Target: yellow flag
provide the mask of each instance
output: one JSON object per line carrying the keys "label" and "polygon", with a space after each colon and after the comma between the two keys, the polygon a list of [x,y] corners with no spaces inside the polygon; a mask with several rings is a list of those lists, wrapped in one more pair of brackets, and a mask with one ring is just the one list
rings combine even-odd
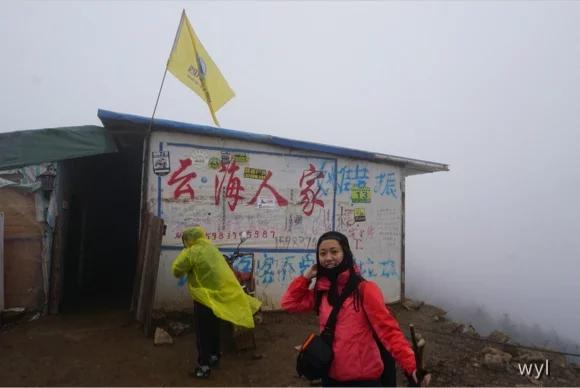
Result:
{"label": "yellow flag", "polygon": [[167,64],[167,68],[173,75],[196,93],[207,103],[215,123],[219,126],[215,113],[235,95],[233,91],[197,37],[184,11],[183,10],[180,23],[169,59]]}

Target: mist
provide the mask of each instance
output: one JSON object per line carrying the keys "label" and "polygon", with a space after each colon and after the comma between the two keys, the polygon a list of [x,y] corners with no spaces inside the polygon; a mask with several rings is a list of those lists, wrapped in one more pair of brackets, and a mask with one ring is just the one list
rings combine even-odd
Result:
{"label": "mist", "polygon": [[[237,95],[217,114],[224,127],[450,164],[450,172],[408,177],[406,189],[406,276],[407,294],[455,311],[455,306],[482,306],[495,322],[507,313],[513,322],[522,322],[580,343],[580,283],[577,271],[580,257],[580,176],[578,150],[580,142],[580,2],[389,2],[176,2],[4,3],[0,19],[0,80],[4,88],[0,96],[1,131],[100,123],[96,116],[97,108],[150,116],[183,7],[200,38]],[[200,99],[169,75],[161,96],[156,117],[209,125],[212,119]]]}

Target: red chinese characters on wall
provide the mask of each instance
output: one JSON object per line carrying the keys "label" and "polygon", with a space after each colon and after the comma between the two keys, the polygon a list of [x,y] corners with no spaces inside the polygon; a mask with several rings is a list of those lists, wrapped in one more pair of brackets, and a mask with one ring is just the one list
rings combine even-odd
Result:
{"label": "red chinese characters on wall", "polygon": [[264,179],[260,185],[254,197],[250,200],[248,204],[251,205],[255,204],[258,197],[261,193],[263,189],[268,189],[274,196],[279,207],[280,206],[287,206],[288,202],[282,195],[277,192],[275,188],[268,183],[269,180],[272,176],[272,171],[269,169]]}
{"label": "red chinese characters on wall", "polygon": [[[220,205],[221,200],[222,191],[227,178],[227,182],[225,186],[225,198],[229,200],[228,205],[231,211],[235,211],[237,205],[240,200],[245,199],[239,194],[245,189],[241,184],[240,178],[236,177],[235,174],[240,168],[236,163],[234,159],[228,164],[222,163],[215,177],[214,190],[215,205]],[[221,179],[217,176],[222,173]]]}
{"label": "red chinese characters on wall", "polygon": [[[232,159],[229,163],[222,163],[216,173],[214,180],[214,205],[219,206],[222,200],[226,200],[230,210],[235,211],[238,205],[246,199],[242,194],[246,190],[242,184],[240,177],[236,176],[241,167]],[[299,181],[301,201],[297,204],[302,205],[302,212],[307,216],[312,215],[316,206],[324,207],[324,203],[319,197],[321,190],[318,180],[323,179],[325,174],[321,171],[317,171],[313,164],[309,164],[308,170],[303,171]],[[191,168],[192,162],[191,158],[179,159],[179,167],[170,174],[167,184],[173,189],[173,199],[179,199],[184,196],[188,196],[190,200],[195,200],[195,192],[190,182],[197,177],[197,173]],[[278,206],[288,206],[288,201],[274,186],[270,181],[273,176],[272,170],[268,170],[252,198],[247,203],[247,205],[255,205],[261,195],[268,191],[274,198]],[[204,177],[201,182],[206,182]]]}
{"label": "red chinese characters on wall", "polygon": [[324,177],[324,173],[316,170],[313,164],[309,164],[309,169],[304,171],[299,182],[301,191],[300,192],[303,213],[307,216],[311,216],[316,205],[324,207],[324,203],[318,196],[321,190],[320,185],[315,192],[312,188],[316,181]]}
{"label": "red chinese characters on wall", "polygon": [[193,171],[189,173],[184,174],[185,170],[192,165],[192,160],[188,158],[179,160],[180,167],[172,173],[167,183],[170,186],[177,184],[173,194],[174,199],[179,199],[181,196],[186,194],[189,195],[191,200],[195,200],[195,193],[189,182],[198,175]]}

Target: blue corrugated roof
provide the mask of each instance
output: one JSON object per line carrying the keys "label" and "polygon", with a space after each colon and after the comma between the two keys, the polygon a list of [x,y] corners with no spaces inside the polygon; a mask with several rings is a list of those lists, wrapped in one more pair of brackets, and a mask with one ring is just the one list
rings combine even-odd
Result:
{"label": "blue corrugated roof", "polygon": [[[297,140],[288,139],[280,137],[230,129],[174,121],[170,120],[155,118],[152,127],[152,131],[171,131],[234,139],[273,145],[294,149],[325,153],[345,157],[402,165],[415,172],[409,171],[408,175],[424,172],[447,171],[449,166],[443,164],[376,153]],[[106,128],[127,128],[141,129],[145,132],[149,125],[151,118],[147,117],[98,109],[98,117]]]}

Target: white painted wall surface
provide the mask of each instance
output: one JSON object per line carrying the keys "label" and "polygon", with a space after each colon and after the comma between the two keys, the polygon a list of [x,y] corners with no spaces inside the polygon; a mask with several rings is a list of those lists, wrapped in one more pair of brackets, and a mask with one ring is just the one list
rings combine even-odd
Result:
{"label": "white painted wall surface", "polygon": [[[148,207],[150,211],[161,216],[167,225],[167,232],[164,236],[157,285],[155,308],[170,310],[191,308],[191,302],[184,279],[173,279],[170,267],[181,246],[180,232],[185,228],[199,224],[205,228],[209,239],[223,250],[230,250],[237,244],[241,231],[247,231],[251,238],[243,245],[243,251],[254,252],[256,260],[257,297],[263,301],[265,310],[279,309],[279,301],[289,282],[315,261],[316,240],[323,233],[334,228],[348,236],[356,260],[364,277],[378,283],[388,303],[400,299],[401,213],[400,169],[394,166],[242,141],[186,134],[155,132],[152,137],[151,149],[156,154],[153,163],[157,162],[157,174],[149,167]],[[360,202],[366,194],[369,202]]]}

